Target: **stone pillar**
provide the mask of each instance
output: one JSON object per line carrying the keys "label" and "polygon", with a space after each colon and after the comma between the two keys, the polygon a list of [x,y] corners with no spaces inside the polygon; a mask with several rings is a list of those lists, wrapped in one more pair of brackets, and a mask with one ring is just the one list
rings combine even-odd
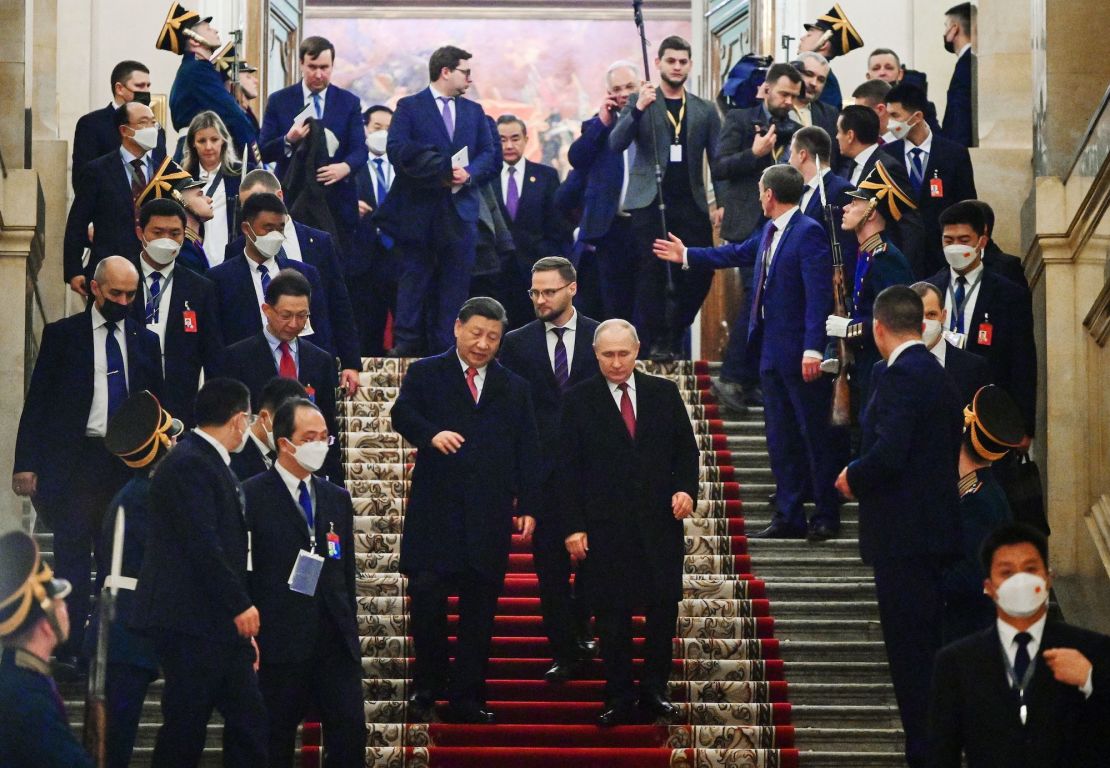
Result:
{"label": "stone pillar", "polygon": [[26,51],[25,46],[27,13],[25,2],[0,2],[0,93],[4,94],[0,102],[0,152],[5,166],[8,170],[24,168],[26,153],[25,109],[26,103]]}

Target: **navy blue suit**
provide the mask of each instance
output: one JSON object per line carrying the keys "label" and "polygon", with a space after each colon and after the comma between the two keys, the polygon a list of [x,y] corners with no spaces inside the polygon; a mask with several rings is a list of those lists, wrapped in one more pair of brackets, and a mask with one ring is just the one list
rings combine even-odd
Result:
{"label": "navy blue suit", "polygon": [[[413,680],[414,690],[439,695],[448,679],[447,594],[455,588],[459,591],[461,622],[449,697],[457,705],[485,704],[485,675],[494,616],[509,557],[513,515],[538,515],[539,447],[529,384],[494,360],[487,365],[480,400],[475,404],[455,347],[441,354],[411,364],[390,414],[395,430],[418,449],[402,539],[400,569],[410,580],[412,628],[416,654]],[[466,441],[457,453],[444,454],[431,445],[432,438],[444,429],[460,433]]]}
{"label": "navy blue suit", "polygon": [[[262,626],[258,639],[260,654],[259,685],[269,713],[269,757],[271,765],[292,763],[297,728],[310,709],[318,713],[325,733],[327,764],[350,766],[363,764],[366,738],[363,707],[361,654],[356,621],[356,569],[352,501],[346,490],[319,478],[310,478],[314,493],[313,516],[315,538],[311,541],[306,517],[276,467],[243,483],[248,523],[252,536],[253,569],[248,576],[248,590],[259,610]],[[301,551],[312,551],[325,558],[314,596],[307,596],[289,589],[288,577]],[[332,531],[339,537],[339,557],[330,557],[326,536]]]}
{"label": "navy blue suit", "polygon": [[[118,148],[89,162],[75,184],[74,197],[66,222],[63,247],[63,276],[66,284],[80,274],[90,280],[97,264],[107,256],[121,255],[137,264],[138,255],[142,248],[140,240],[135,234],[136,220],[130,177]],[[157,149],[150,153],[151,163],[146,172],[148,182],[165,157]],[[92,248],[87,266],[80,264],[85,247]],[[88,226],[94,224],[94,237],[91,243],[88,238]]]}
{"label": "navy blue suit", "polygon": [[[818,100],[836,109],[837,113],[844,107],[842,94],[837,77],[834,72],[830,69],[826,83],[821,95]],[[834,140],[836,136],[831,136]]]}
{"label": "navy blue suit", "polygon": [[1003,252],[996,242],[992,239],[988,239],[988,244],[983,253],[983,264],[989,270],[993,270],[1020,286],[1028,290],[1029,286],[1021,259],[1014,255]]}
{"label": "navy blue suit", "polygon": [[842,435],[828,426],[832,383],[824,376],[805,384],[800,371],[804,350],[823,351],[826,344],[825,321],[832,308],[832,268],[828,240],[821,224],[797,212],[788,221],[771,260],[762,295],[758,296],[758,277],[764,273],[764,254],[757,253],[770,221],[743,243],[688,251],[688,262],[717,269],[755,263],[755,280],[748,331],[748,360],[758,362],[763,393],[768,442],[777,488],[776,521],[800,534],[806,527],[803,499],[812,486],[817,510],[810,523],[823,523],[835,529],[839,528],[839,503],[833,484],[842,463]]}
{"label": "navy blue suit", "polygon": [[182,60],[170,91],[169,104],[174,129],[181,134],[175,156],[180,161],[185,133],[193,118],[198,114],[207,110],[214,111],[224,123],[237,147],[248,146],[259,138],[254,124],[227,89],[222,76],[211,62],[187,52],[182,55]]}
{"label": "navy blue suit", "polygon": [[964,54],[958,57],[948,89],[946,107],[941,131],[947,139],[967,147],[975,146],[977,142],[973,132],[973,71],[976,65],[976,56],[969,48]]}
{"label": "navy blue suit", "polygon": [[266,759],[266,713],[252,666],[256,655],[248,639],[238,635],[234,619],[253,605],[247,589],[248,534],[242,488],[216,448],[196,433],[188,433],[162,461],[152,479],[150,490],[151,523],[136,595],[132,627],[153,637],[165,678],[162,706],[163,721],[154,750],[154,765],[197,765],[203,751],[207,724],[214,707],[224,716],[224,756],[228,765],[263,766]]}
{"label": "navy blue suit", "polygon": [[[303,263],[316,269],[326,299],[328,315],[326,323],[329,327],[330,351],[341,360],[342,367],[357,370],[362,367],[355,318],[340,256],[335,249],[332,237],[326,232],[294,221],[294,225]],[[244,253],[245,239],[241,234],[227,245],[224,255],[225,261]],[[314,303],[311,323],[318,336],[316,307]],[[290,264],[297,264],[295,260],[289,259]]]}
{"label": "navy blue suit", "polygon": [[[215,284],[220,314],[220,327],[224,337],[225,344],[230,345],[254,335],[260,331],[263,325],[260,307],[254,285],[251,270],[256,265],[241,252],[206,273],[206,277]],[[311,323],[314,333],[304,337],[335,356],[329,316],[330,306],[318,272],[312,265],[288,259],[282,252],[275,258],[280,269],[294,269],[306,277],[311,285],[312,293],[310,301]]]}
{"label": "navy blue suit", "polygon": [[[210,377],[219,367],[224,345],[219,322],[219,311],[215,287],[210,280],[187,269],[175,267],[172,274],[170,298],[168,306],[160,306],[159,312],[167,313],[164,346],[162,353],[165,376],[163,395],[160,400],[163,407],[188,427],[194,426],[193,413],[195,396],[199,388],[201,368],[205,369]],[[145,307],[148,297],[148,287],[146,279],[140,279],[141,287],[132,306],[134,319],[139,322],[145,322]],[[193,313],[190,324],[186,327],[185,316],[186,311]]]}
{"label": "navy blue suit", "polygon": [[[81,174],[87,164],[98,157],[119,149],[121,142],[119,131],[115,123],[116,106],[113,102],[103,108],[91,111],[78,119],[75,129],[72,150],[72,185],[75,190]],[[164,157],[166,153],[165,136],[164,128],[160,128],[158,134],[158,143],[154,151]]]}
{"label": "navy blue suit", "polygon": [[[70,653],[79,652],[90,604],[90,555],[99,532],[101,520],[111,498],[131,477],[125,466],[104,447],[103,438],[85,435],[94,396],[96,371],[91,309],[46,325],[26,396],[16,438],[13,473],[33,472],[38,475],[36,495],[32,499],[36,509],[54,532],[55,572],[75,585],[68,601],[71,623]],[[146,389],[161,398],[163,381],[158,337],[128,317],[122,325],[126,340],[128,393],[133,393]],[[97,546],[98,571],[104,570],[108,564]]]}
{"label": "navy blue suit", "polygon": [[923,766],[926,747],[926,716],[933,659],[941,645],[943,617],[943,567],[961,554],[961,527],[958,492],[958,462],[963,422],[961,396],[934,356],[922,343],[904,348],[892,366],[877,362],[871,378],[871,397],[861,416],[862,438],[859,458],[847,465],[847,481],[853,495],[859,499],[860,554],[865,563],[873,565],[883,634],[906,739],[906,756],[910,766]]}
{"label": "navy blue suit", "polygon": [[[328,162],[344,162],[351,168],[351,174],[341,181],[327,187],[328,206],[340,227],[352,233],[357,224],[357,195],[353,174],[366,163],[368,155],[359,99],[354,93],[330,84],[325,91],[323,116],[319,123],[334,134],[338,142],[337,150]],[[285,178],[292,158],[285,155],[285,136],[293,124],[294,118],[303,110],[305,103],[302,82],[298,82],[269,95],[262,122],[260,140],[262,156],[265,162],[276,163],[275,172],[279,178]]]}
{"label": "navy blue suit", "polygon": [[[248,441],[243,450],[236,454],[232,454],[230,467],[238,479],[243,482],[265,471],[270,468],[257,445],[253,439]],[[252,403],[252,407],[257,407],[257,403]]]}
{"label": "navy blue suit", "polygon": [[964,404],[970,404],[979,389],[992,383],[990,369],[985,358],[971,352],[961,349],[942,339],[939,343],[946,344],[944,367],[959,391]]}
{"label": "navy blue suit", "polygon": [[[375,213],[381,229],[396,240],[401,273],[399,277],[394,331],[397,349],[410,355],[426,348],[437,353],[453,344],[453,325],[458,309],[468,296],[471,273],[476,256],[479,197],[477,183],[497,172],[493,135],[480,105],[466,98],[455,98],[454,134],[448,136],[439,105],[430,87],[399,100],[388,135],[387,153],[396,175],[388,197]],[[453,194],[450,188],[451,157],[464,147],[468,148],[470,181]],[[439,166],[438,183],[412,174],[410,164],[423,150]]]}
{"label": "navy blue suit", "polygon": [[[393,239],[381,232],[373,219],[372,212],[360,217],[356,230],[355,245],[347,259],[347,283],[360,335],[361,353],[367,356],[380,356],[385,353],[384,336],[388,314],[396,311],[396,298],[399,269],[392,247]],[[355,179],[359,201],[366,202],[376,211],[388,195],[379,200],[376,177],[371,171],[374,158],[356,170]]]}
{"label": "navy blue suit", "polygon": [[[333,356],[304,338],[299,338],[297,344],[298,350],[296,355],[299,381],[306,389],[323,414],[330,434],[338,436],[336,396],[338,376]],[[251,391],[252,407],[257,411],[263,388],[279,371],[266,335],[260,330],[255,334],[227,347],[221,374],[242,381]],[[334,481],[343,482],[341,451],[338,440],[328,454],[322,473]]]}

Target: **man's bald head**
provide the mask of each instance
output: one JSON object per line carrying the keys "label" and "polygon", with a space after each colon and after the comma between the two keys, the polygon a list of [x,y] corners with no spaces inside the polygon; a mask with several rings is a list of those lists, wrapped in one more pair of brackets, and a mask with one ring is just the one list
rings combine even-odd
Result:
{"label": "man's bald head", "polygon": [[111,301],[122,305],[131,304],[138,290],[139,274],[134,264],[124,257],[116,255],[107,257],[98,263],[94,272],[91,288],[98,308],[102,307],[105,301]]}

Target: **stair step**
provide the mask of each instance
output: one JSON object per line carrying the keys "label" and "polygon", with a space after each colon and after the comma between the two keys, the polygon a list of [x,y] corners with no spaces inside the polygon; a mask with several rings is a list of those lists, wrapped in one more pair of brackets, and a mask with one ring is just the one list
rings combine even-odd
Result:
{"label": "stair step", "polygon": [[905,768],[906,763],[903,754],[900,750],[896,752],[866,752],[802,751],[799,756],[801,764],[807,768]]}
{"label": "stair step", "polygon": [[794,743],[808,756],[814,751],[838,752],[848,750],[871,753],[893,753],[900,758],[904,743],[904,735],[900,728],[850,728],[796,727],[794,733]]}
{"label": "stair step", "polygon": [[897,706],[892,704],[837,704],[833,705],[799,704],[791,707],[791,722],[798,728],[841,728],[862,729],[885,728],[901,729],[901,723]]}

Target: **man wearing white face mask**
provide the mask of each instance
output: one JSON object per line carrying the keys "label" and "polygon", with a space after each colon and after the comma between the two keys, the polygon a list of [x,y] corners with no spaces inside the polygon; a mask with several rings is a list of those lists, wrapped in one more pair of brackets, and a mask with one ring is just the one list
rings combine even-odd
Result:
{"label": "man wearing white face mask", "polygon": [[210,377],[219,366],[224,347],[219,325],[219,315],[214,284],[189,269],[178,269],[176,261],[185,237],[186,215],[182,207],[172,199],[152,199],[141,206],[136,233],[142,244],[140,259],[140,291],[132,305],[132,315],[160,338],[165,383],[160,400],[165,408],[188,427],[193,427],[193,402],[200,385],[201,369]]}
{"label": "man wearing white face mask", "polygon": [[308,397],[304,386],[295,379],[275,375],[265,384],[256,402],[258,409],[256,417],[251,426],[250,440],[241,452],[232,456],[231,469],[242,482],[270,469],[277,457],[277,448],[273,434],[274,424],[274,417],[279,407],[288,399]]}
{"label": "man wearing white face mask", "polygon": [[929,712],[930,729],[929,768],[959,768],[963,756],[969,768],[1010,768],[1017,765],[1044,768],[1073,768],[1105,765],[1110,743],[1110,638],[1049,618],[1048,600],[1052,582],[1046,539],[1038,531],[1018,523],[1008,523],[994,530],[981,546],[982,567],[988,574],[982,588],[997,606],[994,625],[944,648],[937,656]]}
{"label": "man wearing white face mask", "polygon": [[979,389],[991,383],[990,370],[983,358],[955,346],[944,337],[944,330],[947,319],[947,312],[944,308],[944,297],[938,288],[930,283],[922,281],[910,286],[922,300],[924,308],[924,327],[922,338],[925,344],[945,369],[959,390],[962,396],[962,402],[969,403]]}
{"label": "man wearing white face mask", "polygon": [[[273,415],[273,436],[279,452],[272,469],[244,483],[248,523],[252,536],[253,569],[248,587],[261,616],[259,684],[269,713],[269,757],[271,765],[292,764],[296,729],[311,708],[318,713],[323,726],[326,765],[350,768],[363,765],[366,736],[363,709],[361,653],[356,622],[355,585],[356,577],[352,501],[346,490],[313,474],[321,468],[332,440],[323,414],[309,399],[289,398]],[[289,576],[314,569],[315,576],[303,581]]]}

